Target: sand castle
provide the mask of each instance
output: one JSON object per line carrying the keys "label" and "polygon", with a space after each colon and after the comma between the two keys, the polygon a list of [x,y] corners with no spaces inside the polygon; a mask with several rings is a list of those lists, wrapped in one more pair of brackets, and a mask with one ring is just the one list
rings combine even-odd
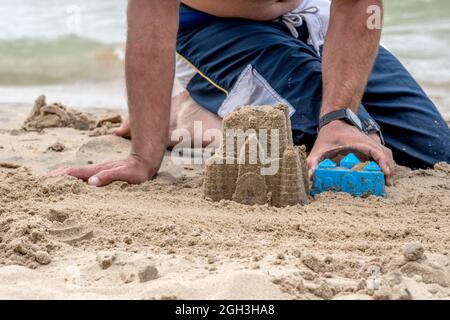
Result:
{"label": "sand castle", "polygon": [[206,162],[204,188],[204,196],[214,201],[231,200],[244,204],[251,205],[257,204],[262,205],[267,204],[278,207],[292,206],[299,204],[306,204],[308,200],[309,184],[306,165],[306,156],[304,147],[297,147],[293,145],[291,125],[287,107],[283,105],[273,106],[241,107],[223,119],[223,129],[222,144],[214,156]]}

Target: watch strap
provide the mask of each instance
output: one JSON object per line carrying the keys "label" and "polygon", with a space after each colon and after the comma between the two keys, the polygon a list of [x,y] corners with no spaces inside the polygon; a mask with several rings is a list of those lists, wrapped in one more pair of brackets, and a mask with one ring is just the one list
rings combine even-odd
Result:
{"label": "watch strap", "polygon": [[338,120],[343,120],[352,125],[356,127],[361,131],[363,131],[361,122],[357,116],[348,108],[344,109],[342,109],[330,112],[321,117],[319,121],[319,125],[318,130],[319,130],[326,125],[333,121]]}

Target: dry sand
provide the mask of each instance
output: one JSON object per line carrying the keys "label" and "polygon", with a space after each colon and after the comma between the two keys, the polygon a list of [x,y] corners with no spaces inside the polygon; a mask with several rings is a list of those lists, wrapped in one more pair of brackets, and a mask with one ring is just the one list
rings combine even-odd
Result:
{"label": "dry sand", "polygon": [[279,208],[264,206],[245,206],[228,201],[210,202],[202,198],[202,168],[198,166],[174,166],[167,157],[156,180],[136,186],[119,183],[98,190],[72,178],[46,178],[45,173],[62,165],[94,163],[125,157],[129,148],[129,141],[111,136],[90,136],[89,132],[66,128],[43,129],[40,133],[18,131],[32,106],[0,106],[0,279],[0,298],[58,298],[67,299],[86,298],[175,299],[391,299],[450,298],[450,166],[443,163],[434,170],[413,171],[399,167],[396,186],[387,188],[390,197],[358,199],[342,194],[323,194],[306,206]]}

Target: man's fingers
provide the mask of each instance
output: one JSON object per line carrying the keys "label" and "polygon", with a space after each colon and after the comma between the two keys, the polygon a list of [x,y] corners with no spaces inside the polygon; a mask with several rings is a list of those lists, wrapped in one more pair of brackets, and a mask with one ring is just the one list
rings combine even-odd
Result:
{"label": "man's fingers", "polygon": [[136,184],[144,182],[153,177],[156,172],[154,168],[149,168],[148,164],[136,155],[130,155],[126,160],[109,162],[108,163],[78,167],[74,167],[58,169],[51,173],[52,176],[59,176],[70,175],[86,181],[91,185],[99,187],[107,185],[115,181],[125,181],[132,184]]}
{"label": "man's fingers", "polygon": [[378,164],[384,173],[386,177],[386,182],[388,185],[392,185],[392,180],[394,173],[394,166],[392,158],[389,153],[384,150],[380,148],[376,145],[367,145],[369,146],[360,145],[354,146],[358,149],[362,151],[374,159]]}
{"label": "man's fingers", "polygon": [[311,152],[311,153],[308,157],[306,163],[307,161],[308,173],[309,179],[311,180],[313,176],[314,172],[314,171],[318,165],[321,155]]}
{"label": "man's fingers", "polygon": [[127,175],[124,167],[118,167],[116,168],[101,171],[94,175],[89,178],[88,183],[89,184],[93,186],[100,187],[105,186],[115,181],[127,181]]}
{"label": "man's fingers", "polygon": [[86,180],[88,180],[91,176],[95,174],[100,170],[101,170],[99,166],[98,165],[94,165],[92,166],[76,167],[70,168],[66,170],[65,175],[67,175],[75,177],[79,179]]}
{"label": "man's fingers", "polygon": [[61,175],[61,173],[65,171],[66,169],[67,171],[67,167],[61,167],[63,168],[59,168],[49,173],[48,176],[53,177],[57,177]]}
{"label": "man's fingers", "polygon": [[113,163],[109,163],[105,164],[101,164],[76,167],[62,168],[54,171],[49,174],[53,177],[64,176],[72,176],[84,180],[88,180],[92,176],[96,174],[100,171],[110,169],[116,165]]}
{"label": "man's fingers", "polygon": [[82,180],[87,180],[93,175],[97,173],[100,169],[98,165],[90,165],[92,166],[73,167],[67,168],[58,174],[58,176],[72,176]]}
{"label": "man's fingers", "polygon": [[309,171],[309,178],[311,179],[315,169],[316,169],[320,162],[326,158],[333,159],[337,156],[340,155],[344,154],[345,151],[348,150],[348,152],[355,152],[356,150],[357,149],[351,147],[345,146],[337,146],[339,147],[335,147],[328,149],[324,149],[317,151],[313,149],[307,159],[307,164]]}
{"label": "man's fingers", "polygon": [[389,169],[389,173],[387,174],[386,175],[386,182],[388,186],[390,186],[394,185],[395,168],[395,164],[391,150],[390,150],[386,148],[382,148],[384,149],[384,153],[386,156],[386,165]]}

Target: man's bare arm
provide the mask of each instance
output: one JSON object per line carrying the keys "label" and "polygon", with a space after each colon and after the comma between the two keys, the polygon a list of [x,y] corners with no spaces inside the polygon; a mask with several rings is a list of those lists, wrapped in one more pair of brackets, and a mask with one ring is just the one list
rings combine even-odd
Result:
{"label": "man's bare arm", "polygon": [[[323,76],[323,98],[321,112],[321,116],[335,110],[346,108],[351,108],[356,114],[359,106],[378,51],[381,29],[369,29],[367,25],[368,15],[367,10],[370,5],[377,5],[382,8],[382,0],[332,0],[330,23],[324,48],[322,68]],[[394,170],[394,165],[391,151],[383,146],[380,142],[362,133],[354,127],[342,121],[334,121],[323,127],[320,132],[308,160],[310,174],[324,157],[331,156],[343,151],[351,151],[363,154],[377,160],[386,175],[388,184],[391,184]]]}
{"label": "man's bare arm", "polygon": [[141,183],[151,178],[157,173],[166,147],[169,125],[171,92],[173,84],[176,37],[178,25],[178,18],[179,0],[129,0],[128,15],[128,31],[126,57],[126,76],[129,110],[131,122],[131,129],[133,137],[131,155],[125,160],[95,165],[62,169],[56,171],[51,175],[71,175],[84,180],[88,180],[91,185],[102,186],[115,181],[125,181],[131,183]]}
{"label": "man's bare arm", "polygon": [[178,1],[172,0],[167,1],[149,0],[130,0],[128,11],[128,29],[126,59],[126,76],[131,128],[132,139],[132,154],[139,157],[148,162],[150,170],[155,170],[159,165],[166,147],[169,125],[171,92],[173,84],[176,36],[178,25]]}
{"label": "man's bare arm", "polygon": [[344,107],[350,107],[356,114],[377,54],[381,35],[381,29],[368,29],[367,24],[367,8],[371,5],[382,6],[382,1],[376,0],[336,0],[332,2],[330,23],[323,54],[322,70],[323,78],[323,99],[321,115]]}

